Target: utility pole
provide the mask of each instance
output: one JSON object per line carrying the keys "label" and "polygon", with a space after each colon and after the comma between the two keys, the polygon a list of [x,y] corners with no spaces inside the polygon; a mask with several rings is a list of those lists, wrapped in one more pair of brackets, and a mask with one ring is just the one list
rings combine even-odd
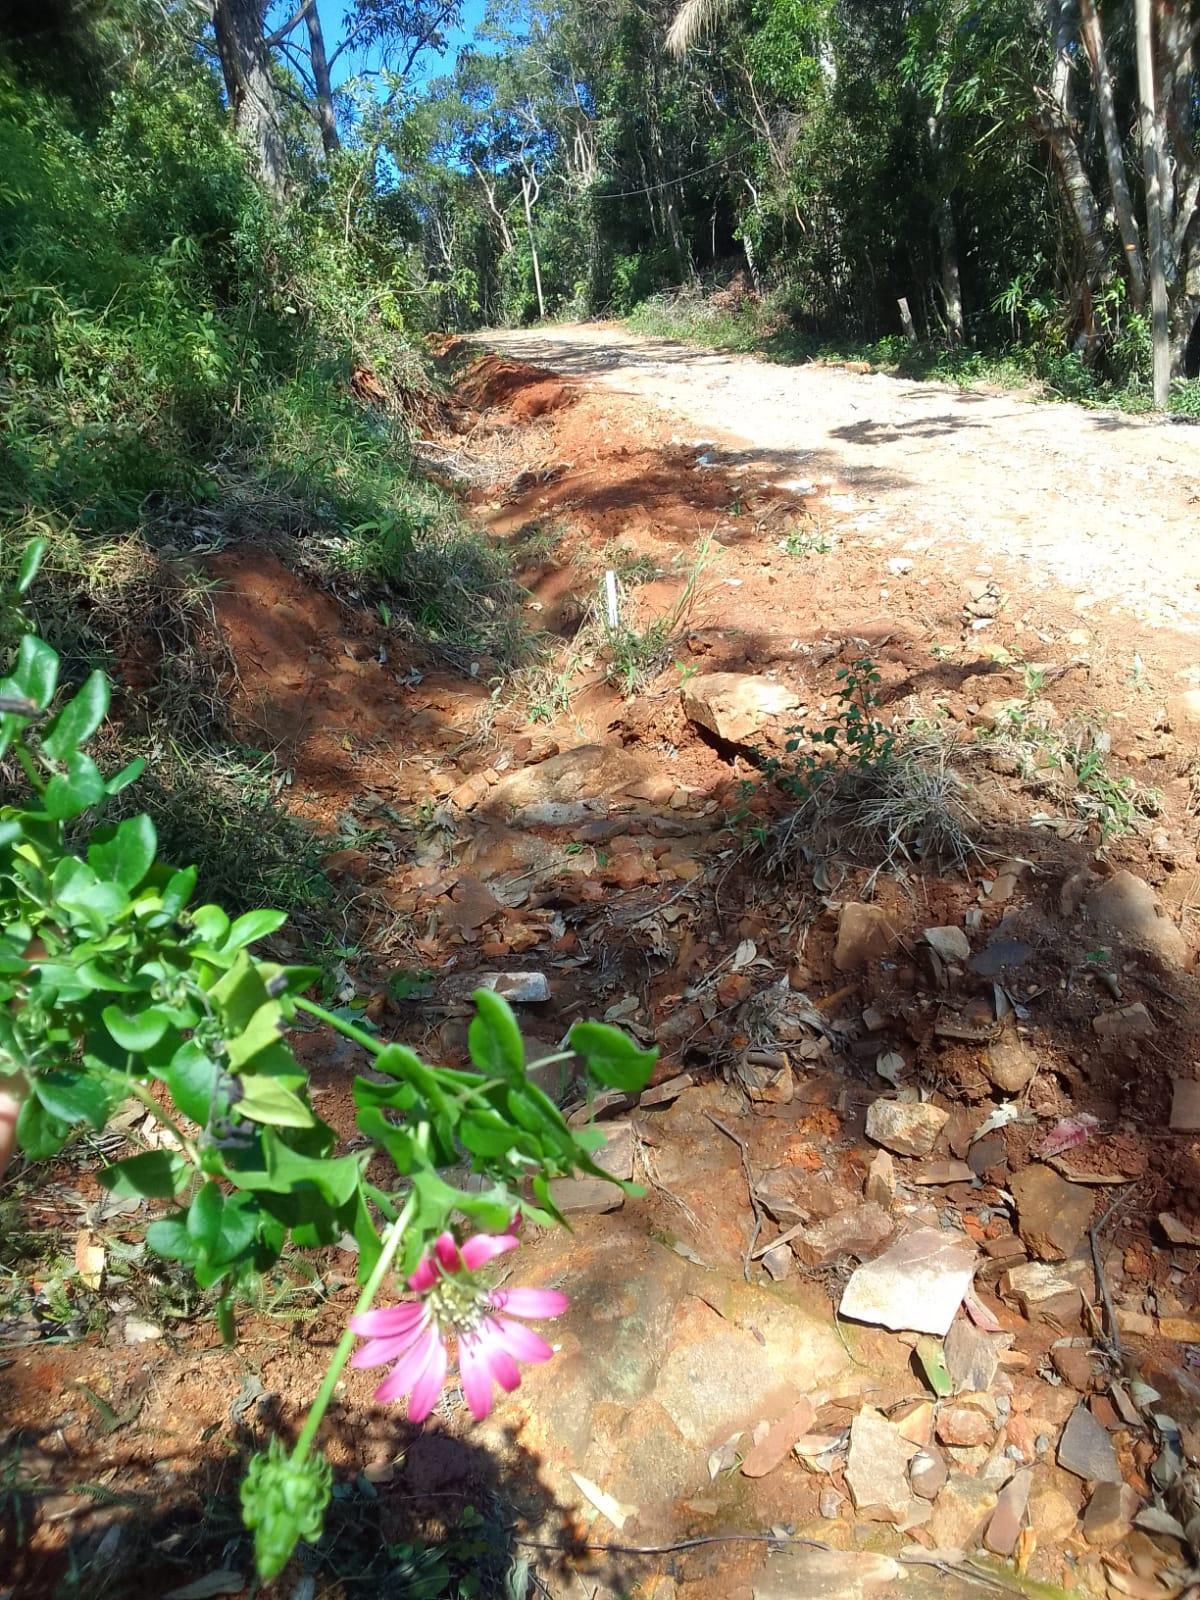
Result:
{"label": "utility pole", "polygon": [[1145,182],[1152,320],[1153,388],[1155,405],[1161,409],[1167,405],[1170,383],[1170,354],[1164,256],[1164,230],[1161,176],[1162,163],[1161,132],[1157,106],[1153,34],[1153,0],[1135,0],[1135,19],[1141,137]]}

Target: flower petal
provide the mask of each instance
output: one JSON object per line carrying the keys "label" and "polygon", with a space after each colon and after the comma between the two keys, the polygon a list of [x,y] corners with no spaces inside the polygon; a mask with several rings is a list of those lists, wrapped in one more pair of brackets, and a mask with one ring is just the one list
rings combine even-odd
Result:
{"label": "flower petal", "polygon": [[421,1337],[427,1321],[422,1321],[413,1327],[408,1333],[385,1339],[368,1340],[354,1352],[350,1363],[356,1368],[373,1367],[394,1362]]}
{"label": "flower petal", "polygon": [[429,1360],[434,1346],[441,1343],[435,1328],[431,1325],[422,1331],[418,1338],[407,1350],[375,1393],[375,1398],[382,1403],[390,1403],[409,1393]]}
{"label": "flower petal", "polygon": [[492,1374],[479,1340],[472,1335],[463,1335],[458,1342],[458,1357],[464,1395],[475,1420],[482,1421],[490,1414],[492,1407]]}
{"label": "flower petal", "polygon": [[391,1306],[378,1308],[350,1318],[348,1326],[357,1335],[369,1338],[390,1338],[403,1335],[417,1325],[427,1313],[425,1308],[420,1302],[408,1301]]}
{"label": "flower petal", "polygon": [[467,1270],[475,1271],[496,1257],[519,1246],[519,1241],[513,1234],[477,1234],[465,1241],[461,1248],[462,1261]]}
{"label": "flower petal", "polygon": [[458,1249],[452,1234],[445,1232],[435,1240],[432,1249],[427,1251],[408,1280],[408,1286],[416,1292],[423,1293],[432,1288],[439,1276],[439,1266],[445,1271],[453,1272],[458,1270]]}
{"label": "flower petal", "polygon": [[446,1345],[441,1339],[436,1339],[426,1365],[413,1384],[408,1407],[408,1420],[414,1423],[422,1422],[431,1412],[441,1393],[447,1372],[448,1360]]}
{"label": "flower petal", "polygon": [[521,1377],[516,1363],[508,1352],[494,1339],[484,1346],[483,1356],[492,1377],[501,1388],[510,1393],[520,1387]]}
{"label": "flower petal", "polygon": [[540,1364],[553,1358],[553,1350],[545,1341],[523,1324],[502,1316],[494,1320],[494,1325],[498,1331],[495,1337],[496,1342],[516,1360]]}
{"label": "flower petal", "polygon": [[499,1290],[491,1294],[488,1301],[493,1308],[520,1317],[536,1319],[556,1317],[566,1311],[569,1305],[568,1296],[556,1290],[517,1287],[512,1289]]}

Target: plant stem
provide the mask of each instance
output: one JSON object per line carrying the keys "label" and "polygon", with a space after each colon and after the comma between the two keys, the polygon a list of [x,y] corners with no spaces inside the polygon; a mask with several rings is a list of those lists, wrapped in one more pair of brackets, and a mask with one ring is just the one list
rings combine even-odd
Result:
{"label": "plant stem", "polygon": [[[340,1376],[353,1349],[356,1336],[348,1326],[335,1350],[330,1365],[295,1445],[292,1458],[296,1464],[303,1462],[315,1438]],[[353,1315],[358,1316],[369,1310],[393,1261],[416,1206],[415,1196],[410,1195],[403,1209],[385,1232],[380,1256],[359,1297]]]}
{"label": "plant stem", "polygon": [[335,1016],[319,1005],[302,997],[296,997],[293,1002],[297,1008],[306,1012],[364,1048],[373,1055],[378,1056],[384,1047],[378,1040],[364,1030],[355,1025]]}

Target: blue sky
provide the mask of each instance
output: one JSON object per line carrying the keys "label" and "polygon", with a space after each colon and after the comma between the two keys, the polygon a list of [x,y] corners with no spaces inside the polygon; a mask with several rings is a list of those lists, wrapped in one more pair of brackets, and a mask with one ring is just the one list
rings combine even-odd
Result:
{"label": "blue sky", "polygon": [[[487,0],[463,0],[461,26],[447,33],[448,47],[444,55],[429,54],[415,65],[412,81],[418,84],[452,69],[457,52],[471,40],[485,13]],[[351,0],[319,0],[319,9],[328,51],[332,54],[343,33],[346,13],[352,9]],[[335,88],[351,73],[377,63],[348,51],[336,64],[333,75]],[[269,13],[270,23],[279,27],[295,9],[296,0],[273,0]],[[301,25],[296,31],[296,41],[302,50],[305,40],[304,30]]]}

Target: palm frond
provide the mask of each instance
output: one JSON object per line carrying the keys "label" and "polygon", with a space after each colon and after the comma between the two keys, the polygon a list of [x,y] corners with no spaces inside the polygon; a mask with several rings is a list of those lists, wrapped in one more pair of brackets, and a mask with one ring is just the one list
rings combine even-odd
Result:
{"label": "palm frond", "polygon": [[712,31],[732,8],[733,0],[683,0],[672,21],[666,36],[666,46],[671,53],[677,56],[683,56],[706,34]]}

